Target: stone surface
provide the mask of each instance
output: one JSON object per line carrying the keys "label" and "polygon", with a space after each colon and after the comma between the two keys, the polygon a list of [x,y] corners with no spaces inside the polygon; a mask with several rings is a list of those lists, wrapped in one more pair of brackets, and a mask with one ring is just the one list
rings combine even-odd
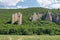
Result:
{"label": "stone surface", "polygon": [[12,15],[12,23],[13,25],[15,21],[15,17],[13,13]]}
{"label": "stone surface", "polygon": [[46,20],[52,21],[52,16],[51,12],[48,11],[47,15],[46,13]]}
{"label": "stone surface", "polygon": [[35,21],[41,18],[42,16],[42,14],[36,13],[34,13],[30,18],[31,21]]}
{"label": "stone surface", "polygon": [[18,13],[18,25],[21,25],[22,23],[22,14],[20,13]]}
{"label": "stone surface", "polygon": [[17,21],[18,25],[21,25],[22,23],[22,15],[19,11],[19,13],[12,14],[12,24],[16,23]]}
{"label": "stone surface", "polygon": [[43,13],[42,18],[42,20],[45,20],[52,21],[52,13],[48,11],[47,13]]}
{"label": "stone surface", "polygon": [[57,18],[60,23],[60,16],[59,14]]}
{"label": "stone surface", "polygon": [[18,14],[16,13],[14,14],[15,18],[15,23],[18,19]]}

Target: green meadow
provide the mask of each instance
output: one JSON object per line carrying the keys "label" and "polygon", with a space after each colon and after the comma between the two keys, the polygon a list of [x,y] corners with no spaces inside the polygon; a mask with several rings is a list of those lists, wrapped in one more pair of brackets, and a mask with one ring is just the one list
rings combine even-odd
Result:
{"label": "green meadow", "polygon": [[51,36],[49,35],[31,35],[33,36],[29,35],[31,36],[23,35],[25,36],[21,35],[23,36],[19,35],[0,35],[0,40],[60,40],[60,36],[58,35]]}

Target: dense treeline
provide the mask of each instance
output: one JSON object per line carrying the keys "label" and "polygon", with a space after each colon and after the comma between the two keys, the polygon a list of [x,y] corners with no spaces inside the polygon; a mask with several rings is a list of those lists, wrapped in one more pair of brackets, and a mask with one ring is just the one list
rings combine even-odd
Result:
{"label": "dense treeline", "polygon": [[[54,35],[60,35],[60,22],[58,23],[50,22],[52,21],[42,20],[40,19],[35,22],[31,22],[29,19],[29,18],[34,12],[41,13],[46,13],[48,10],[55,14],[60,14],[60,9],[52,9],[38,8],[29,8],[25,9],[0,9],[0,34],[8,34],[6,35],[10,34],[13,35],[11,34],[18,35],[41,35],[45,34]],[[12,24],[11,23],[11,14],[16,13],[17,12],[21,12],[23,15],[23,24],[22,25]]]}

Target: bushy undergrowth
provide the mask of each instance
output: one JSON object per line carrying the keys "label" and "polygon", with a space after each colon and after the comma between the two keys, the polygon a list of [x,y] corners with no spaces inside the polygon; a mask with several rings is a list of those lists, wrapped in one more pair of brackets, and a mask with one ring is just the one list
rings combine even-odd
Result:
{"label": "bushy undergrowth", "polygon": [[[57,24],[50,21],[42,20],[40,19],[35,22],[31,22],[29,19],[29,18],[34,12],[41,13],[46,13],[48,10],[52,12],[56,14],[59,14],[60,12],[60,10],[54,9],[50,10],[52,9],[49,10],[50,9],[38,8],[29,8],[25,9],[0,9],[0,34],[4,34],[7,35],[5,34],[9,35],[7,34],[16,35],[41,35],[45,34],[54,35],[60,35],[60,23],[57,23]],[[16,13],[17,12],[21,12],[23,15],[23,24],[21,25],[13,24],[9,23],[11,22],[11,14]]]}

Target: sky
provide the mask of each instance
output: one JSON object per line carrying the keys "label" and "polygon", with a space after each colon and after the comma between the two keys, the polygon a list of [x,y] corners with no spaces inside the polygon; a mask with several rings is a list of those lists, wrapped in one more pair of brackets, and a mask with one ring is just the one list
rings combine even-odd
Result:
{"label": "sky", "polygon": [[21,8],[26,8],[35,7],[39,7],[48,8],[52,9],[52,8],[56,9],[60,8],[60,0],[0,0],[0,8],[12,9]]}

